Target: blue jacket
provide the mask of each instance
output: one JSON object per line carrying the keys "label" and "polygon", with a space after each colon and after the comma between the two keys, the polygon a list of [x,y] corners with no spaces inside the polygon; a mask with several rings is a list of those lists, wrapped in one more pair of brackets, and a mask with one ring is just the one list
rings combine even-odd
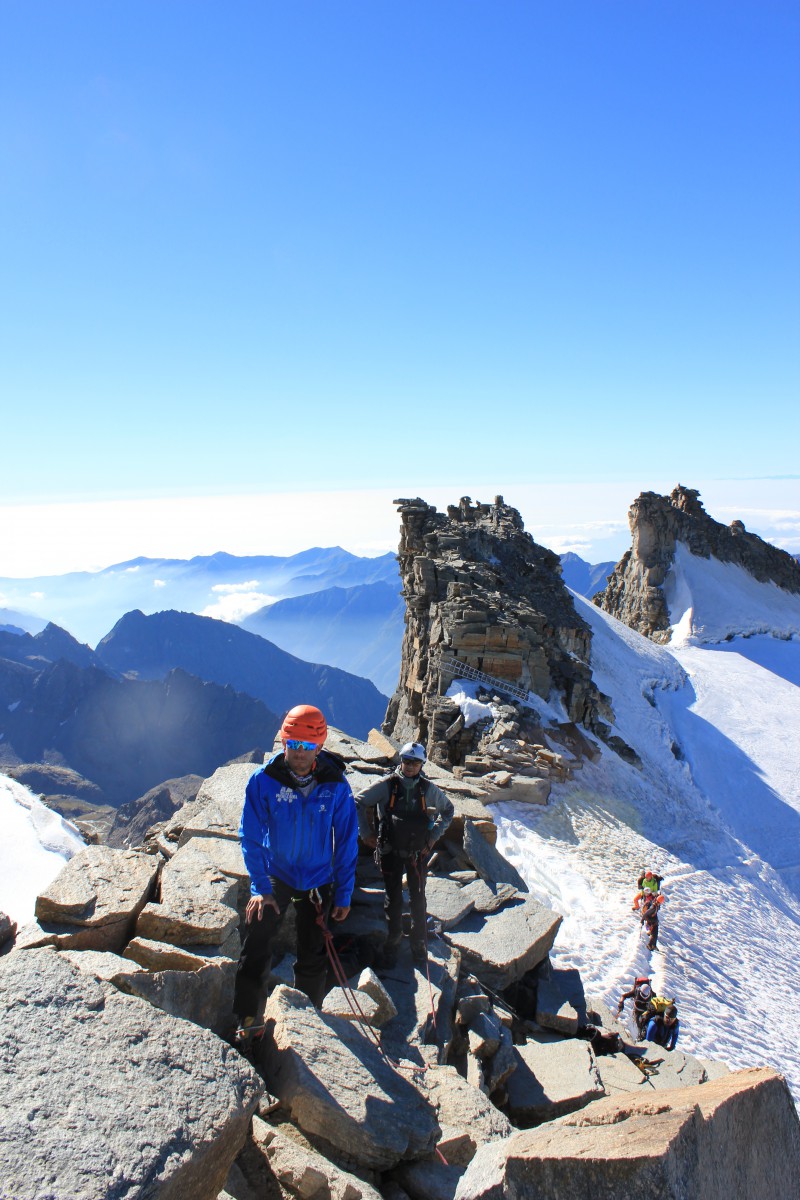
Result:
{"label": "blue jacket", "polygon": [[245,864],[250,875],[252,895],[269,895],[272,891],[270,876],[275,876],[300,892],[334,882],[332,903],[336,907],[349,907],[353,888],[358,850],[356,808],[351,789],[338,759],[321,750],[314,769],[315,786],[307,797],[295,788],[293,778],[286,767],[283,752],[275,755],[252,775],[247,785],[239,832]]}
{"label": "blue jacket", "polygon": [[645,1036],[646,1040],[670,1050],[675,1048],[678,1038],[680,1021],[676,1020],[671,1027],[666,1024],[660,1016],[653,1016],[647,1026]]}

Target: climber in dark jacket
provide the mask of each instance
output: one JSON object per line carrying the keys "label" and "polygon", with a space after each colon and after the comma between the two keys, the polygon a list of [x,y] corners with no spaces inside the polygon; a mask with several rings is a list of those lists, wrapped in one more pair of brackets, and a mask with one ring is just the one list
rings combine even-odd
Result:
{"label": "climber in dark jacket", "polygon": [[395,965],[402,934],[403,878],[407,878],[412,920],[411,944],[412,956],[417,965],[423,965],[427,959],[426,908],[425,889],[428,857],[433,847],[452,821],[454,810],[449,797],[421,772],[427,754],[421,743],[407,743],[400,750],[400,765],[391,775],[380,780],[356,796],[359,816],[359,830],[363,843],[377,852],[385,889],[384,907],[387,925],[387,935],[380,965],[388,969]]}
{"label": "climber in dark jacket", "polygon": [[653,994],[649,979],[645,977],[640,977],[635,982],[633,987],[622,995],[618,1004],[617,1015],[622,1013],[625,1001],[630,998],[633,1000],[633,1014],[636,1027],[640,1037],[647,1017],[650,1001]]}

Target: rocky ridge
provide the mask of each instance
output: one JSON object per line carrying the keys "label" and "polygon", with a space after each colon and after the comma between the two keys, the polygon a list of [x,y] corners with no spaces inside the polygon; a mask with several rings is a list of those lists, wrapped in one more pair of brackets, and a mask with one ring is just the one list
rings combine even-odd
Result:
{"label": "rocky ridge", "polygon": [[670,640],[670,621],[664,586],[679,542],[685,545],[693,555],[739,565],[760,582],[771,582],[791,593],[800,593],[800,567],[793,556],[747,531],[739,519],[726,526],[716,521],[705,512],[697,490],[678,485],[668,497],[644,491],[633,503],[629,511],[632,544],[609,576],[606,588],[594,597],[594,604],[660,644]]}
{"label": "rocky ridge", "polygon": [[[555,970],[548,959],[561,918],[536,901],[494,845],[490,790],[434,766],[437,780],[452,796],[457,815],[431,866],[429,972],[414,970],[405,941],[396,970],[376,975],[369,965],[383,937],[382,885],[370,853],[361,854],[351,913],[335,940],[364,1017],[358,1022],[340,989],[331,989],[320,1012],[290,986],[293,932],[285,929],[285,956],[275,963],[265,1000],[266,1031],[256,1072],[226,1044],[242,909],[248,892],[237,832],[249,762],[220,768],[188,803],[149,834],[145,851],[90,846],[70,861],[37,903],[37,921],[19,933],[13,950],[0,959],[0,1044],[9,1077],[0,1112],[0,1176],[16,1200],[66,1200],[66,1196],[253,1200],[257,1197],[456,1198],[570,1194],[588,1185],[586,1171],[610,1200],[629,1196],[631,1185],[654,1177],[665,1196],[737,1194],[730,1171],[744,1171],[753,1198],[791,1191],[792,1172],[800,1171],[800,1124],[782,1078],[769,1070],[729,1073],[724,1066],[641,1045],[654,1067],[642,1071],[624,1051],[601,1055],[580,1034],[589,1023],[619,1034],[631,1052],[629,1034],[599,1002],[585,995],[577,972]],[[366,743],[332,729],[329,747],[344,757],[355,790],[394,761],[396,745],[375,730]],[[717,1181],[712,1175],[720,1161],[730,1165]]]}
{"label": "rocky ridge", "polygon": [[[614,719],[610,701],[595,685],[590,668],[591,632],[564,585],[558,556],[536,543],[524,529],[520,514],[497,496],[492,504],[474,503],[467,496],[443,514],[419,498],[396,500],[402,520],[398,558],[407,610],[399,686],[390,700],[382,730],[397,741],[418,740],[425,744],[430,761],[445,766],[464,779],[505,790],[503,798],[546,803],[552,778],[564,779],[600,751],[591,733],[634,762],[637,755],[610,731]],[[446,694],[455,678],[475,681],[488,716],[470,725],[456,702]]]}

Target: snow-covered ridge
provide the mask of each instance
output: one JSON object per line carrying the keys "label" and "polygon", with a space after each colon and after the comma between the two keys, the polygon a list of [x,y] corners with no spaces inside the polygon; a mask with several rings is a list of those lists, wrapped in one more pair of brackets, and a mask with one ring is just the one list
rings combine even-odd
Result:
{"label": "snow-covered ridge", "polygon": [[77,829],[55,812],[44,806],[30,789],[4,775],[0,775],[0,895],[0,909],[21,926],[32,919],[36,897],[55,877],[65,862],[85,846]]}
{"label": "snow-covered ridge", "polygon": [[664,591],[669,613],[672,646],[688,643],[720,643],[738,635],[768,634],[780,638],[800,638],[800,595],[783,590],[772,582],[760,582],[741,566],[695,555],[680,541],[676,544],[674,561],[665,581]]}
{"label": "snow-covered ridge", "polygon": [[[587,990],[614,1005],[637,974],[649,973],[657,990],[676,998],[682,1019],[681,1042],[689,1052],[722,1059],[735,1067],[769,1063],[786,1075],[796,1100],[800,1103],[800,1050],[785,1007],[796,982],[796,949],[800,932],[800,775],[796,745],[800,713],[800,638],[785,640],[798,598],[751,579],[742,569],[681,553],[678,565],[705,630],[730,631],[727,615],[740,606],[749,632],[761,621],[775,635],[736,636],[720,645],[694,640],[666,647],[657,645],[581,598],[574,602],[592,629],[592,672],[599,687],[613,698],[616,731],[642,758],[640,770],[605,749],[598,763],[585,762],[580,775],[566,784],[554,783],[549,806],[542,809],[512,804],[494,805],[499,848],[526,879],[533,893],[565,917],[552,956],[558,966],[579,968]],[[648,865],[666,877],[658,950],[649,953],[631,904],[637,874]]]}

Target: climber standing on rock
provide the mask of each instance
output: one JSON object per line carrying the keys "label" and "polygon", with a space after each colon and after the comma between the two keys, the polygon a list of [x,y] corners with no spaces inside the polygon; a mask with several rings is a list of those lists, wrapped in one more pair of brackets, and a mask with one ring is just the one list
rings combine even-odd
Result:
{"label": "climber standing on rock", "polygon": [[261,976],[270,963],[273,940],[291,903],[295,910],[297,942],[294,982],[318,1007],[324,998],[327,975],[325,936],[320,920],[342,921],[348,916],[358,851],[356,808],[341,758],[322,749],[327,736],[327,723],[319,708],[303,704],[289,710],[279,730],[283,748],[254,773],[248,782],[239,832],[244,860],[251,882],[251,897],[246,910],[246,925],[235,988],[234,1008],[239,1018],[238,1043],[247,1043],[258,1009]]}
{"label": "climber standing on rock", "polygon": [[426,909],[425,889],[428,858],[433,847],[451,823],[454,810],[449,797],[425,776],[422,769],[427,756],[421,743],[413,742],[401,746],[399,766],[388,776],[368,788],[357,796],[360,835],[365,844],[375,850],[383,877],[385,892],[384,907],[387,925],[387,935],[380,966],[390,968],[395,965],[402,934],[403,878],[407,879],[412,919],[411,942],[412,959],[421,967],[427,960]]}

